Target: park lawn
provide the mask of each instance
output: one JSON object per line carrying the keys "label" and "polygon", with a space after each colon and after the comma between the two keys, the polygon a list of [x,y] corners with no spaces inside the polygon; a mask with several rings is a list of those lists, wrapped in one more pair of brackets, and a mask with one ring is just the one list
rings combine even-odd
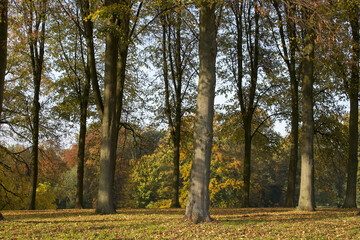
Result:
{"label": "park lawn", "polygon": [[275,208],[255,208],[251,209],[211,209],[211,216],[216,220],[209,223],[202,223],[195,225],[182,219],[184,214],[184,209],[153,209],[149,210],[141,209],[119,209],[115,215],[95,215],[93,210],[55,210],[33,211],[1,211],[6,220],[0,222],[0,239],[295,239],[360,239],[360,216],[355,216],[356,210],[336,209],[318,209],[314,212],[301,212],[293,209]]}

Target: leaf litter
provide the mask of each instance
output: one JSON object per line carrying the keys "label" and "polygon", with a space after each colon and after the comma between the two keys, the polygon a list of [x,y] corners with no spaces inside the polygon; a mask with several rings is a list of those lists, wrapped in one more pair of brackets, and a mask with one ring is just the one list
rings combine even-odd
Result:
{"label": "leaf litter", "polygon": [[0,223],[0,239],[264,239],[360,239],[360,216],[355,216],[355,209],[318,209],[314,212],[305,212],[284,208],[254,208],[250,209],[211,209],[210,212],[215,221],[208,223],[202,223],[195,225],[188,221],[183,221],[184,209],[119,209],[115,215],[95,215],[93,209],[81,210],[54,210],[32,211],[2,211],[6,220]]}

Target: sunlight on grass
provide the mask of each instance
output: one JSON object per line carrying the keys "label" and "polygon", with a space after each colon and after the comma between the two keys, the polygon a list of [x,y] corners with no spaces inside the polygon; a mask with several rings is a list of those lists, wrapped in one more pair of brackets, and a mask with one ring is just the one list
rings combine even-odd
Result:
{"label": "sunlight on grass", "polygon": [[93,210],[60,210],[38,211],[2,211],[6,221],[0,222],[0,239],[30,239],[34,238],[49,239],[170,239],[237,239],[246,238],[250,239],[257,238],[280,239],[299,238],[352,239],[360,239],[360,225],[359,216],[354,216],[354,210],[334,209],[319,210],[315,212],[302,212],[289,209],[212,209],[211,214],[215,221],[196,225],[183,220],[184,210],[164,209],[140,210],[118,210],[118,214],[110,215],[95,215]]}

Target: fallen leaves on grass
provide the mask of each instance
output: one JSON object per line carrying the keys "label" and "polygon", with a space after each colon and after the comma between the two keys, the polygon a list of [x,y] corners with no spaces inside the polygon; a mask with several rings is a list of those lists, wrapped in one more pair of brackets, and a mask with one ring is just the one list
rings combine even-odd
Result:
{"label": "fallen leaves on grass", "polygon": [[211,209],[211,216],[216,220],[209,223],[202,223],[195,225],[188,221],[183,221],[184,209],[156,209],[148,210],[140,209],[118,210],[118,214],[110,215],[95,215],[93,210],[60,210],[38,211],[4,211],[3,214],[6,220],[0,223],[0,238],[11,239],[260,239],[264,238],[273,239],[290,239],[295,238],[324,239],[360,239],[360,228],[359,217],[354,215],[354,210],[338,209],[323,209],[313,212],[302,212],[291,209],[275,208],[271,209],[264,208],[260,209]]}

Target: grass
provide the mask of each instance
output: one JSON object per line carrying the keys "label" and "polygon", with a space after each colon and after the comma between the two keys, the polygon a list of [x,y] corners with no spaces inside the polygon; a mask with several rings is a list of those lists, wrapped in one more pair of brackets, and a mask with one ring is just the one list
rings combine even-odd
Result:
{"label": "grass", "polygon": [[318,209],[314,212],[302,212],[291,209],[277,208],[258,208],[254,209],[212,209],[210,214],[216,220],[210,223],[202,223],[195,225],[182,219],[185,209],[154,209],[150,210],[136,209],[121,209],[114,215],[95,215],[93,210],[55,210],[33,211],[1,211],[6,220],[0,223],[0,239],[360,239],[360,216],[355,216],[355,210],[337,209]]}

